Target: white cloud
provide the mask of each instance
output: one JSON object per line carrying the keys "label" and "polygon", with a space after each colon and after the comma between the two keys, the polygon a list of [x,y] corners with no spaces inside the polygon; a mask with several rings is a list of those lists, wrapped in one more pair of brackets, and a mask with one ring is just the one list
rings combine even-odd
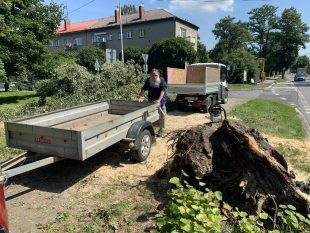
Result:
{"label": "white cloud", "polygon": [[233,11],[234,0],[183,0],[170,0],[169,7],[170,10],[173,11],[181,10],[190,13],[194,13],[198,11],[201,12],[206,13],[210,12],[223,11],[227,12],[228,11]]}

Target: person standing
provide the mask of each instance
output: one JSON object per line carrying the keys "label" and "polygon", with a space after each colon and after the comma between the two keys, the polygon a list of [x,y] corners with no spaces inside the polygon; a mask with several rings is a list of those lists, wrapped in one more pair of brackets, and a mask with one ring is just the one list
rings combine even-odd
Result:
{"label": "person standing", "polygon": [[161,128],[160,133],[162,133],[162,131],[165,127],[164,120],[166,112],[167,92],[166,94],[167,86],[166,82],[164,79],[161,75],[161,73],[159,69],[152,69],[150,73],[150,77],[146,79],[145,83],[144,84],[141,89],[139,96],[139,101],[143,101],[143,96],[146,90],[148,93],[148,101],[151,102],[156,103],[160,106],[159,113],[161,117],[160,128]]}

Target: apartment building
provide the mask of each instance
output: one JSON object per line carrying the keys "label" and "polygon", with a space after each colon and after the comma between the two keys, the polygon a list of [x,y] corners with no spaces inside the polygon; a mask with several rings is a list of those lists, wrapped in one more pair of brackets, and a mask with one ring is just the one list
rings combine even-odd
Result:
{"label": "apartment building", "polygon": [[92,44],[108,49],[114,49],[119,53],[121,49],[121,42],[120,23],[122,19],[123,33],[123,40],[124,48],[131,47],[150,47],[156,42],[165,38],[176,37],[182,37],[193,43],[194,48],[197,49],[198,31],[199,27],[185,20],[180,18],[165,10],[160,9],[145,11],[144,6],[140,5],[137,13],[126,15],[120,15],[120,11],[116,9],[113,16],[109,17],[75,23],[70,21],[69,19],[65,19],[63,24],[58,29],[56,37],[51,41],[51,47],[55,49],[62,49],[75,47],[79,47]]}

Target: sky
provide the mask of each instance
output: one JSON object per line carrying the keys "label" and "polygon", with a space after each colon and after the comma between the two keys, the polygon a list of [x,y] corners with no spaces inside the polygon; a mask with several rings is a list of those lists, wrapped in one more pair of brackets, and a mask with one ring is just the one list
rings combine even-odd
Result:
{"label": "sky", "polygon": [[[122,4],[134,4],[137,6],[143,3],[146,10],[150,10],[160,8],[167,10],[179,17],[185,19],[199,27],[199,35],[203,43],[205,43],[208,49],[212,49],[215,45],[216,41],[212,32],[215,24],[222,18],[229,15],[243,21],[248,21],[248,13],[251,9],[262,6],[264,4],[270,4],[278,7],[278,16],[285,8],[294,7],[302,14],[302,20],[310,26],[310,0],[143,0],[120,0]],[[67,6],[70,20],[74,22],[111,16],[114,14],[114,10],[119,0],[46,0],[47,3],[52,1]],[[310,55],[310,43],[308,43],[305,49],[301,49],[300,54]]]}

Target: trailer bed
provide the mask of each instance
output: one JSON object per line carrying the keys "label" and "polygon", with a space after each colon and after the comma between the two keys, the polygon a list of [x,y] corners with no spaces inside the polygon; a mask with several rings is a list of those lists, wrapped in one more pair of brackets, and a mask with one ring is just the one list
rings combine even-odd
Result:
{"label": "trailer bed", "polygon": [[157,105],[152,103],[144,102],[113,100],[88,104],[44,114],[37,116],[14,121],[5,122],[6,140],[8,146],[46,155],[57,156],[61,158],[68,158],[78,160],[84,160],[127,137],[127,132],[134,123],[140,121],[147,121],[151,123],[157,122],[160,118]]}

